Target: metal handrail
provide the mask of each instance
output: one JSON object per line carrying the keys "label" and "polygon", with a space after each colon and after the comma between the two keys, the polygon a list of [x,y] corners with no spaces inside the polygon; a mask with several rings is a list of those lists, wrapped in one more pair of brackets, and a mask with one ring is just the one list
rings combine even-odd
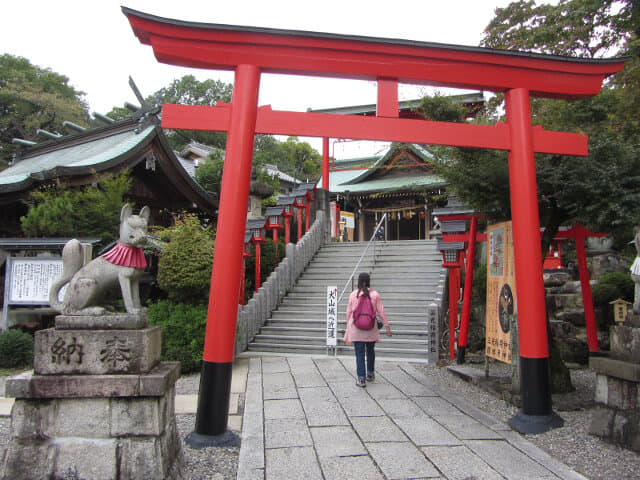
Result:
{"label": "metal handrail", "polygon": [[353,279],[355,274],[358,269],[372,242],[374,242],[374,265],[375,263],[375,243],[377,234],[382,224],[385,219],[387,214],[385,213],[380,220],[377,225],[364,251],[358,261],[351,275],[347,281],[338,299],[337,304],[339,304],[344,294],[350,283],[351,283],[353,290]]}

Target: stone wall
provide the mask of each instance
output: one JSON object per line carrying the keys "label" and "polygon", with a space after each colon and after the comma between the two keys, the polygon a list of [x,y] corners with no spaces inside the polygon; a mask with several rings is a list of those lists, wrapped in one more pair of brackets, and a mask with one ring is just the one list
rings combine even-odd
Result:
{"label": "stone wall", "polygon": [[326,191],[318,190],[316,200],[318,207],[315,213],[315,220],[309,230],[296,245],[291,243],[286,246],[286,255],[283,259],[246,305],[240,307],[238,311],[235,353],[240,353],[246,350],[248,344],[255,336],[279,304],[282,299],[290,290],[323,243],[329,240],[329,223],[326,213],[327,209],[322,207],[326,202]]}

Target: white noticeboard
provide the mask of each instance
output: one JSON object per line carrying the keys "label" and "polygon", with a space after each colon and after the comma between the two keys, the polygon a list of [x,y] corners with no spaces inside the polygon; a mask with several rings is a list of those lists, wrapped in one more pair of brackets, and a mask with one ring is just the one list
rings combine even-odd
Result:
{"label": "white noticeboard", "polygon": [[327,286],[327,313],[326,336],[326,346],[337,346],[337,322],[338,304],[337,306],[338,295],[337,286]]}
{"label": "white noticeboard", "polygon": [[[9,257],[6,264],[5,285],[5,290],[1,330],[8,329],[8,319],[9,305],[49,305],[49,291],[52,284],[62,273],[62,258],[15,258]],[[64,295],[65,285],[59,294],[62,299]]]}

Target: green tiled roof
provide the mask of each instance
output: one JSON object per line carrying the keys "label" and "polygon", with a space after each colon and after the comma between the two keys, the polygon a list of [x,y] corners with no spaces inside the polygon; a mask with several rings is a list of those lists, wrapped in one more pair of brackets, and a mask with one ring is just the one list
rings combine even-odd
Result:
{"label": "green tiled roof", "polygon": [[139,147],[152,138],[156,127],[151,125],[138,133],[133,129],[122,131],[97,139],[93,138],[84,142],[53,150],[40,152],[32,156],[28,156],[10,167],[0,172],[0,190],[5,192],[23,189],[30,183],[32,178],[43,179],[54,177],[62,169],[68,172],[94,169],[98,171],[103,170],[102,165],[106,164]]}
{"label": "green tiled roof", "polygon": [[[430,173],[419,174],[414,171],[409,175],[378,176],[378,178],[367,180],[379,169],[375,167],[381,167],[390,161],[395,155],[398,150],[407,149],[411,151],[424,161],[431,161],[433,158],[430,152],[415,144],[393,145],[386,153],[378,157],[367,157],[367,160],[375,160],[371,165],[371,169],[361,170],[336,170],[331,172],[329,176],[329,190],[334,193],[344,193],[348,191],[352,193],[370,193],[403,190],[415,190],[423,188],[431,188],[445,186],[445,182],[442,178]],[[342,161],[341,163],[351,163],[351,159]],[[323,184],[321,178],[317,185]]]}
{"label": "green tiled roof", "polygon": [[343,184],[338,187],[341,192],[349,191],[351,193],[363,193],[384,192],[402,190],[415,190],[426,187],[440,187],[446,185],[445,181],[440,177],[433,175],[409,175],[405,176],[398,176],[378,178],[373,180],[349,184]]}

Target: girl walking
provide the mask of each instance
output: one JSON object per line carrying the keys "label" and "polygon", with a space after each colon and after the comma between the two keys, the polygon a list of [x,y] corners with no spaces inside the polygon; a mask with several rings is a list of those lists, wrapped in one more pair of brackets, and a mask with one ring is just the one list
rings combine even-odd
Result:
{"label": "girl walking", "polygon": [[[364,272],[358,276],[358,288],[350,294],[347,309],[347,326],[345,331],[344,340],[349,346],[353,343],[355,350],[357,373],[357,379],[356,386],[366,387],[366,381],[375,381],[375,343],[380,340],[379,329],[375,323],[371,329],[362,329],[357,327],[354,320],[354,313],[358,307],[359,311],[364,308],[358,306],[361,300],[370,301],[375,312],[380,318],[386,329],[387,336],[392,336],[391,330],[380,296],[377,291],[370,289],[370,275]],[[365,353],[366,355],[366,371],[365,368]]]}

